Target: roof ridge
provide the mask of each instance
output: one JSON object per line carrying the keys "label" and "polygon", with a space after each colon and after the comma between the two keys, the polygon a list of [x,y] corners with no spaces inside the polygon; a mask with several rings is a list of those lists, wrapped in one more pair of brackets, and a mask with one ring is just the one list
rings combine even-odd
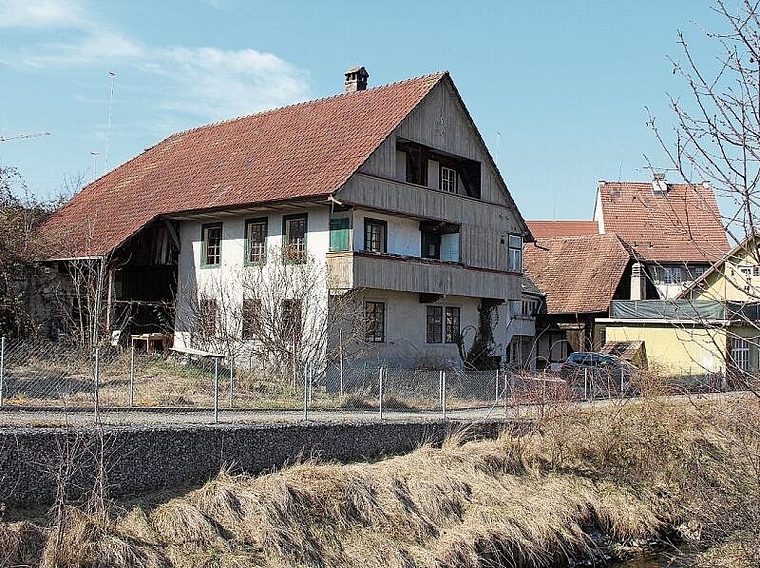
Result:
{"label": "roof ridge", "polygon": [[[370,92],[428,79],[435,77],[441,78],[449,73],[448,69],[440,71],[372,87],[361,91],[345,92],[310,100],[294,103],[235,117],[228,118],[178,131],[173,133],[156,144],[160,144],[172,138],[201,130],[235,122],[240,120],[263,116],[281,111],[287,109],[306,106],[344,97],[359,95]],[[153,149],[153,146],[147,149]]]}

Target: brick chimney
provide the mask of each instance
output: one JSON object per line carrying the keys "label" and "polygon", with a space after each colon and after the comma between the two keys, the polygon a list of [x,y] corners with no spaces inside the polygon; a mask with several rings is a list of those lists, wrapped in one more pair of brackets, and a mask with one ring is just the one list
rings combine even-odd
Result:
{"label": "brick chimney", "polygon": [[367,86],[367,81],[369,77],[369,74],[363,66],[356,66],[348,70],[345,74],[344,88],[346,93],[366,90]]}

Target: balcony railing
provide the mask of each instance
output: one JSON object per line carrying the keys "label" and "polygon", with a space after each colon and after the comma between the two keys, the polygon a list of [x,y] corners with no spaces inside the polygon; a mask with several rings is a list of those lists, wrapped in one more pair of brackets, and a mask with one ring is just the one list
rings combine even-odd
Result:
{"label": "balcony railing", "polygon": [[454,295],[505,300],[519,293],[519,278],[509,273],[467,267],[459,263],[447,262],[405,256],[373,253],[362,251],[347,252],[331,252],[327,254],[328,274],[328,282],[331,289],[353,289],[364,288],[428,294]]}

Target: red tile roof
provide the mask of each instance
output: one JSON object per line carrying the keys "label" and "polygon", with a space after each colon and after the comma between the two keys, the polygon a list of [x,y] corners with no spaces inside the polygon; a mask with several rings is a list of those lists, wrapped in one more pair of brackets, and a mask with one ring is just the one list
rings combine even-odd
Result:
{"label": "red tile roof", "polygon": [[50,257],[92,256],[104,254],[114,249],[158,215],[193,210],[230,207],[297,198],[325,197],[338,189],[447,73],[443,72],[379,87],[295,105],[177,133],[88,185],[42,227],[41,233],[51,246]]}
{"label": "red tile roof", "polygon": [[548,314],[566,314],[607,312],[619,283],[632,257],[632,252],[615,234],[539,239],[535,245],[526,245],[524,255],[526,273],[546,295]]}
{"label": "red tile roof", "polygon": [[539,220],[535,221],[526,221],[531,232],[536,239],[555,237],[592,235],[598,234],[598,226],[596,221],[572,220]]}
{"label": "red tile roof", "polygon": [[713,190],[702,184],[668,184],[668,193],[655,195],[651,183],[603,182],[599,186],[600,199],[605,232],[616,233],[645,260],[656,262],[712,262],[722,257],[730,249]]}

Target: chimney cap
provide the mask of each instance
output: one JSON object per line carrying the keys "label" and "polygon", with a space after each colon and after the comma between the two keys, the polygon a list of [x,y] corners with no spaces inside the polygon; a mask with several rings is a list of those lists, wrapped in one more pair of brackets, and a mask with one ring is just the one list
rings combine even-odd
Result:
{"label": "chimney cap", "polygon": [[344,83],[345,92],[353,92],[366,90],[367,86],[367,79],[369,78],[369,74],[364,66],[354,66],[344,73],[345,78]]}
{"label": "chimney cap", "polygon": [[364,66],[354,66],[350,68],[343,74],[347,77],[352,74],[356,74],[366,76],[364,77],[369,77],[369,74]]}

